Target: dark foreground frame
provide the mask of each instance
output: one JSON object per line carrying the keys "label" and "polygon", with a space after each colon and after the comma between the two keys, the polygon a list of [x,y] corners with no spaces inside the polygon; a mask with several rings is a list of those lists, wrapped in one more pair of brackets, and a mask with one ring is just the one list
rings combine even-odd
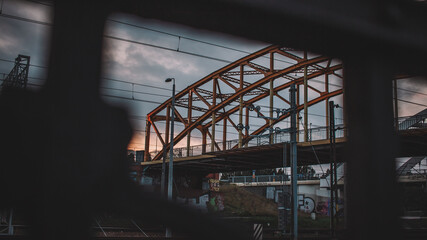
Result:
{"label": "dark foreground frame", "polygon": [[[55,1],[55,7],[48,81],[43,91],[37,94],[22,90],[5,90],[0,97],[2,135],[1,164],[1,182],[5,197],[0,200],[3,206],[27,207],[29,219],[36,225],[34,239],[89,239],[89,223],[91,214],[109,209],[144,217],[173,226],[198,239],[248,239],[234,226],[216,222],[163,201],[140,193],[127,180],[127,166],[120,159],[124,154],[132,132],[124,111],[105,105],[99,96],[102,42],[105,19],[110,13],[119,11],[232,34],[239,36],[311,51],[342,59],[345,67],[345,105],[349,131],[347,158],[346,201],[347,211],[347,233],[344,237],[350,239],[401,239],[398,221],[400,208],[395,196],[397,195],[393,160],[396,142],[393,126],[392,93],[392,76],[403,73],[423,76],[427,75],[427,14],[425,2],[411,1],[259,1],[255,0],[205,1],[172,0],[138,1],[107,1]],[[382,203],[374,206],[373,201]]]}

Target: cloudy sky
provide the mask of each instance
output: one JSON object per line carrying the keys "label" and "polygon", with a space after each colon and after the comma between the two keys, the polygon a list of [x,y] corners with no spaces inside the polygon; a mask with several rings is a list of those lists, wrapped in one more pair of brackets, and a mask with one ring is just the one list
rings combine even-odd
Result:
{"label": "cloudy sky", "polygon": [[[265,47],[270,44],[253,41],[231,36],[153,20],[142,19],[134,16],[118,13],[110,16],[106,23],[104,43],[103,66],[102,97],[109,103],[126,107],[135,130],[134,138],[128,148],[137,149],[144,149],[144,140],[145,116],[152,110],[171,96],[171,85],[163,81],[167,78],[172,77],[176,78],[177,91],[181,90],[214,71],[250,53]],[[0,25],[0,79],[4,78],[12,68],[14,59],[20,54],[31,56],[30,79],[30,87],[37,91],[46,79],[49,50],[49,39],[51,30],[52,14],[52,7],[49,3],[26,1],[3,0],[1,4]],[[399,111],[399,116],[409,116],[427,108],[427,81],[415,79],[399,80],[398,85]],[[151,141],[151,149],[161,148],[159,141]],[[313,113],[324,114],[324,107],[320,110],[313,109]],[[318,125],[324,123],[314,118],[310,121]],[[194,142],[198,142],[198,136],[194,134]],[[165,126],[159,126],[161,133]],[[342,117],[342,113],[338,112],[338,118]]]}

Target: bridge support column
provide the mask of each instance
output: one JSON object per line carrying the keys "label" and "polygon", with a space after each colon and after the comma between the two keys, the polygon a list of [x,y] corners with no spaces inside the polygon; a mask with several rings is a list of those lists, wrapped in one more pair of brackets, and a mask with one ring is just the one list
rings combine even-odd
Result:
{"label": "bridge support column", "polygon": [[[216,128],[215,130],[216,120],[216,114],[214,111],[212,114],[212,127],[211,152],[214,152],[215,150],[215,134]],[[214,79],[213,82],[213,94],[212,103],[212,107],[216,106],[216,101],[217,93],[216,95],[217,89],[217,79]]]}
{"label": "bridge support column", "polygon": [[[273,124],[274,98],[273,99],[274,93],[274,84],[273,80],[274,79],[270,80],[270,93],[269,97],[270,105],[270,110],[269,115],[270,119],[269,120],[270,136],[269,140],[270,144],[273,144],[274,142],[274,134],[271,128],[273,128]],[[274,71],[274,53],[270,53],[270,73],[273,73]]]}
{"label": "bridge support column", "polygon": [[[192,91],[189,91],[188,96],[188,105],[187,122],[188,126],[191,125],[192,121],[191,119],[192,117]],[[187,157],[191,156],[190,155],[191,141],[191,130],[190,130],[187,135]]]}
{"label": "bridge support column", "polygon": [[223,149],[221,150],[225,151],[226,150],[227,140],[227,120],[225,117],[223,120]]}
{"label": "bridge support column", "polygon": [[347,158],[346,195],[348,238],[353,239],[400,239],[398,221],[399,206],[397,200],[394,153],[396,142],[393,125],[392,86],[392,73],[390,67],[391,63],[386,62],[387,56],[371,51],[363,54],[359,53],[353,53],[350,58],[344,59],[344,66],[346,83],[344,96],[349,129]]}
{"label": "bridge support column", "polygon": [[[329,129],[329,99],[328,97],[325,101],[325,116],[326,135],[326,139],[329,139],[329,133],[328,135]],[[329,92],[329,76],[326,72],[325,77],[325,92]]]}
{"label": "bridge support column", "polygon": [[400,130],[399,129],[399,125],[398,118],[399,117],[398,112],[398,104],[397,87],[397,81],[395,78],[393,81],[393,85],[394,109],[394,122],[396,131]]}
{"label": "bridge support column", "polygon": [[151,122],[147,119],[146,123],[145,134],[145,152],[144,161],[149,161],[151,159],[149,151],[150,151],[150,136],[151,126]]}
{"label": "bridge support column", "polygon": [[[243,119],[242,114],[243,116],[243,95],[240,95],[239,98],[239,131],[238,129],[239,136],[239,140],[238,147],[241,148],[242,146],[243,138],[242,134]],[[240,88],[238,89],[243,89],[244,67],[242,64],[240,67]]]}
{"label": "bridge support column", "polygon": [[[246,106],[245,122],[245,136],[248,137],[249,135],[249,108],[247,107]],[[246,141],[245,146],[246,147],[248,147],[249,143],[249,141]]]}
{"label": "bridge support column", "polygon": [[[305,66],[304,69],[304,142],[308,142],[308,102],[308,91],[307,72],[307,66]],[[307,51],[304,51],[304,59],[307,59]]]}
{"label": "bridge support column", "polygon": [[207,136],[207,131],[208,130],[204,129],[200,132],[202,132],[202,154],[205,154],[206,152]]}
{"label": "bridge support column", "polygon": [[216,131],[215,127],[216,121],[216,116],[214,112],[212,115],[212,131],[211,136],[212,134],[211,145],[211,152],[214,152],[215,150],[215,131]]}
{"label": "bridge support column", "polygon": [[296,123],[297,125],[297,119],[296,92],[296,88],[295,84],[292,84],[290,89],[291,109],[291,126],[290,149],[290,154],[291,178],[292,200],[292,224],[291,233],[294,239],[298,239],[298,201],[297,196],[298,192],[297,185],[297,137],[298,133]]}
{"label": "bridge support column", "polygon": [[273,128],[273,115],[274,101],[273,97],[274,93],[274,87],[273,80],[270,80],[270,92],[269,99],[270,103],[269,108],[269,122],[270,134],[269,143],[272,144],[274,143],[274,134],[271,128]]}

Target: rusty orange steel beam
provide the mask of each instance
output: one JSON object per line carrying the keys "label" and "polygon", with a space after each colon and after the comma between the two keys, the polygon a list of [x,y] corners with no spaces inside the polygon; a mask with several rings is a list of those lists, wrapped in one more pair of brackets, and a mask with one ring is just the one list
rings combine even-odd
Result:
{"label": "rusty orange steel beam", "polygon": [[[332,97],[337,96],[343,93],[343,89],[340,89],[335,91],[324,94],[319,97],[312,100],[307,103],[308,106],[311,106]],[[266,124],[254,131],[251,135],[257,135],[262,133],[266,128],[270,127],[270,123],[266,123]],[[279,122],[290,116],[290,112],[279,117],[278,119],[274,120],[272,126],[273,126]],[[247,142],[253,138],[252,136],[248,136],[243,138],[243,144],[247,143]],[[301,104],[297,106],[297,111],[299,111],[303,109],[305,104]],[[237,146],[236,144],[233,148],[234,148],[238,147]]]}
{"label": "rusty orange steel beam", "polygon": [[203,101],[209,108],[211,108],[211,104],[205,100],[206,99],[202,96],[200,94],[198,91],[199,90],[193,89],[193,92],[197,95],[199,99]]}
{"label": "rusty orange steel beam", "polygon": [[223,118],[226,119],[232,124],[232,125],[236,130],[237,131],[238,131],[238,127],[237,126],[229,117],[230,116],[227,116]]}
{"label": "rusty orange steel beam", "polygon": [[219,146],[216,141],[212,138],[212,135],[208,129],[206,132],[209,137],[210,138],[212,142],[214,142],[215,147],[220,151],[221,150]]}
{"label": "rusty orange steel beam", "polygon": [[174,112],[176,116],[177,116],[180,121],[181,122],[185,124],[183,125],[188,125],[187,122],[188,121],[184,119],[177,109],[178,108],[174,108]]}
{"label": "rusty orange steel beam", "polygon": [[[206,113],[199,117],[199,121],[197,121],[189,125],[175,137],[174,141],[177,143],[184,138],[184,136],[198,125],[209,117],[212,113],[217,111],[223,108],[235,100],[239,97],[244,95],[249,92],[267,83],[271,80],[275,79],[299,69],[303,67],[315,64],[329,60],[329,58],[324,56],[320,56],[310,59],[305,59],[294,65],[288,67],[284,69],[267,75],[263,78],[248,86],[240,89],[234,94],[220,103],[216,105],[211,107]],[[236,67],[236,63],[233,63],[228,66],[222,69],[232,69]],[[162,149],[154,158],[155,161],[161,157],[163,153]],[[269,51],[274,51],[277,47],[275,46],[271,48],[265,48]],[[182,97],[186,91],[185,90],[177,94]],[[147,121],[151,121],[151,115],[147,116]],[[156,108],[152,113],[161,110]],[[166,149],[169,149],[169,144],[167,144]],[[254,56],[249,59],[253,59],[257,56]],[[197,94],[195,89],[192,90]],[[219,122],[222,119],[218,119]],[[259,50],[258,54],[261,52]],[[241,61],[244,63],[246,61]]]}
{"label": "rusty orange steel beam", "polygon": [[[286,73],[291,72],[291,69],[300,68],[311,63],[306,62],[319,62],[323,61],[327,59],[326,57],[319,57],[314,59],[310,59],[293,66],[269,75],[254,83],[250,86],[242,89],[237,92],[231,97],[227,99],[218,106],[227,104],[233,100],[238,98],[240,95],[244,95],[248,92],[257,87],[256,86],[265,84],[271,80],[271,79],[275,79]],[[245,101],[246,105],[260,100],[266,97],[270,94],[268,93],[263,93],[252,99]],[[286,88],[290,86],[294,82],[288,82],[274,89],[274,92],[276,92]],[[325,73],[308,75],[308,77],[313,78],[317,76],[323,75]],[[239,107],[237,106],[226,112],[233,112],[237,111]],[[302,84],[303,77],[296,80],[296,84]],[[218,120],[222,120],[219,117]],[[210,126],[209,124],[204,126]]]}
{"label": "rusty orange steel beam", "polygon": [[161,136],[161,135],[157,127],[154,122],[152,123],[153,129],[154,129],[156,134],[160,141],[163,146],[165,143],[162,137]]}
{"label": "rusty orange steel beam", "polygon": [[[327,69],[326,68],[321,71],[311,74],[307,75],[307,79],[310,80],[314,78],[337,70],[342,69],[342,64],[339,64],[334,66]],[[303,84],[303,77],[300,77],[293,82],[289,82],[276,87],[273,91],[276,93],[284,89],[289,88],[292,83],[299,85]],[[269,96],[269,93],[264,93],[246,101],[245,102],[246,105],[252,104],[260,100]],[[226,115],[229,115],[238,111],[240,107],[236,106],[226,112]],[[209,122],[208,124],[204,125],[204,127],[210,127],[210,126]],[[219,121],[223,118],[219,117],[218,119]],[[265,115],[260,114],[263,116]]]}
{"label": "rusty orange steel beam", "polygon": [[[256,52],[250,55],[244,57],[212,73],[200,80],[184,89],[184,90],[176,94],[175,98],[176,100],[182,97],[187,94],[190,89],[194,89],[199,87],[207,82],[211,80],[216,76],[218,76],[222,73],[229,71],[235,68],[248,61],[250,61],[271,51],[273,51],[279,47],[277,45],[273,45],[268,47],[267,47]],[[165,109],[166,106],[171,103],[172,99],[170,98],[162,104],[156,108],[147,115],[149,120],[150,117],[158,113],[162,110]]]}
{"label": "rusty orange steel beam", "polygon": [[278,53],[284,56],[294,60],[298,62],[302,61],[302,58],[288,52],[284,51],[283,51],[279,49],[280,50],[276,51]]}

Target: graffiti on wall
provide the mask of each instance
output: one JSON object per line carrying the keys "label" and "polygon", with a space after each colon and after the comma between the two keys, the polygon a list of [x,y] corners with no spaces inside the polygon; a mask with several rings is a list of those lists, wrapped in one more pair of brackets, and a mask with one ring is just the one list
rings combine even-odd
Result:
{"label": "graffiti on wall", "polygon": [[300,194],[299,196],[298,194],[298,208],[306,213],[310,213],[314,211],[316,206],[315,202],[312,198],[308,197],[307,198],[304,194]]}
{"label": "graffiti on wall", "polygon": [[218,211],[223,211],[224,209],[224,198],[222,194],[220,193],[211,193],[210,199],[208,203],[208,209],[211,211],[217,212]]}

